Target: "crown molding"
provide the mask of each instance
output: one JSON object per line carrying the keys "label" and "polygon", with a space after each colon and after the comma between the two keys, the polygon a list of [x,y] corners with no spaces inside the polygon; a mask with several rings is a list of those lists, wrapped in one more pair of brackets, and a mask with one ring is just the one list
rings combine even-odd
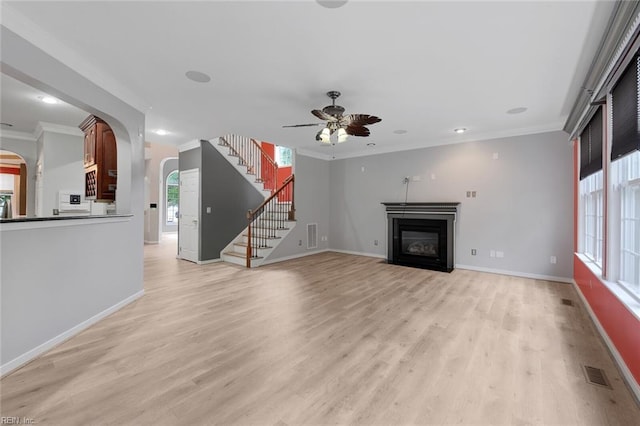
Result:
{"label": "crown molding", "polygon": [[41,137],[44,132],[63,134],[81,137],[85,134],[79,129],[79,128],[46,122],[38,122],[33,134],[36,141]]}
{"label": "crown molding", "polygon": [[21,132],[22,131],[6,130],[2,129],[0,132],[0,138],[4,138],[28,141],[32,142],[36,142],[37,140],[33,133]]}

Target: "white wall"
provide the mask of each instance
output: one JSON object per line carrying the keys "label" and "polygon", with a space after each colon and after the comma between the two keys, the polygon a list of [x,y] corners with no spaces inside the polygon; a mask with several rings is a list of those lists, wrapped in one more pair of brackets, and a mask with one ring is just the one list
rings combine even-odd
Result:
{"label": "white wall", "polygon": [[84,153],[83,136],[56,132],[45,130],[38,140],[42,139],[42,193],[42,198],[39,202],[42,207],[42,216],[53,216],[53,209],[58,209],[58,193],[62,190],[77,190],[84,194],[84,172],[83,157]]}
{"label": "white wall", "polygon": [[[104,119],[115,132],[118,146],[118,212],[132,214],[123,221],[109,218],[105,224],[98,219],[86,219],[81,223],[63,220],[48,228],[24,229],[20,223],[0,224],[1,255],[0,262],[0,321],[1,325],[0,358],[1,370],[3,374],[27,361],[97,320],[106,314],[141,295],[143,290],[143,243],[144,121],[144,114],[117,98],[6,27],[4,20],[0,30],[2,56],[0,60],[3,72],[32,86]],[[31,34],[34,43],[38,42],[37,35]]]}
{"label": "white wall", "polygon": [[[543,276],[569,280],[572,275],[572,170],[572,150],[564,132],[540,134],[498,139],[332,161],[330,168],[330,248],[386,256],[387,241],[385,208],[379,203],[387,201],[404,202],[407,188],[403,182],[405,176],[418,176],[420,180],[409,184],[407,201],[445,202],[461,202],[456,229],[455,263],[460,266],[525,275]],[[504,258],[490,257],[490,250],[504,251]],[[477,191],[477,198],[466,198],[466,191]],[[550,264],[550,256],[556,256],[557,264]],[[471,256],[471,249],[477,249],[477,256]]]}

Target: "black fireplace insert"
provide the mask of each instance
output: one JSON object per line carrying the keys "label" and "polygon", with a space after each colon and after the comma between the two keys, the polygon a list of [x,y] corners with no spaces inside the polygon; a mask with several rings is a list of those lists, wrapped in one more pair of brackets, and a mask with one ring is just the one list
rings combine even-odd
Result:
{"label": "black fireplace insert", "polygon": [[388,248],[387,259],[389,263],[448,272],[453,271],[454,261],[454,226],[458,203],[384,203],[387,207],[388,229]]}

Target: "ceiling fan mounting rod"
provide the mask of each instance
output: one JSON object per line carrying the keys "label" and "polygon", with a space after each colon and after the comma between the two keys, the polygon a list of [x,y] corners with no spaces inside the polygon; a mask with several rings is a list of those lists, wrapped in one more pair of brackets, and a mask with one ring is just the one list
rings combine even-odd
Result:
{"label": "ceiling fan mounting rod", "polygon": [[342,94],[338,91],[329,91],[328,93],[327,91],[327,96],[333,100],[333,105],[335,105],[335,99],[336,99]]}

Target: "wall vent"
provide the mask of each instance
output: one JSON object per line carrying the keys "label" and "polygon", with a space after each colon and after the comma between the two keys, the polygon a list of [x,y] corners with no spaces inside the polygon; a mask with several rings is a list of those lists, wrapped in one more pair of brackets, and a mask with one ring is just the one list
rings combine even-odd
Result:
{"label": "wall vent", "polygon": [[317,248],[317,223],[310,223],[312,224],[307,224],[307,249],[313,249]]}
{"label": "wall vent", "polygon": [[595,367],[583,365],[582,368],[586,379],[588,383],[604,387],[611,389],[611,387],[603,370]]}

